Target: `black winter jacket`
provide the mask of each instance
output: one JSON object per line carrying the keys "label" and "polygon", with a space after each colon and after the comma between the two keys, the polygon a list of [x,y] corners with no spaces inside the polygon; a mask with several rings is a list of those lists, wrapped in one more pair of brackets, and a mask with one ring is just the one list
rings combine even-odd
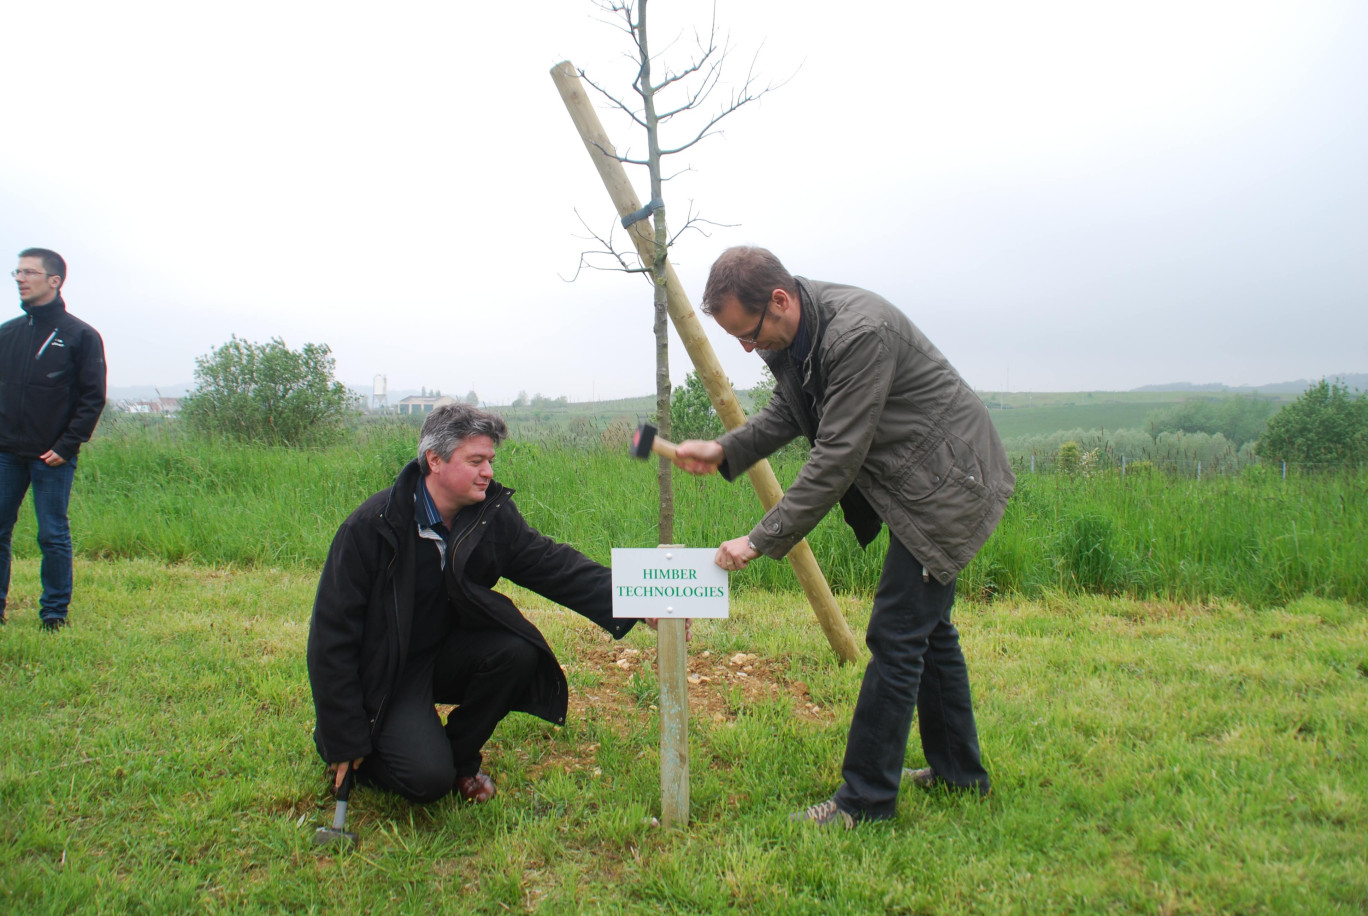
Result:
{"label": "black winter jacket", "polygon": [[[307,647],[307,660],[316,713],[315,744],[323,759],[331,764],[367,756],[373,751],[371,740],[408,657],[414,610],[415,550],[419,541],[414,513],[414,497],[421,474],[417,460],[403,468],[393,487],[369,497],[341,526],[334,539],[318,586]],[[464,614],[475,612],[523,637],[542,651],[540,663],[532,683],[514,709],[563,725],[568,707],[567,681],[556,658],[540,632],[506,596],[492,589],[503,577],[578,612],[620,639],[636,621],[612,618],[611,570],[536,531],[525,521],[511,499],[513,490],[491,481],[472,529],[450,548],[444,576],[447,593]]]}
{"label": "black winter jacket", "polygon": [[0,451],[26,458],[37,458],[50,449],[68,461],[76,457],[82,444],[90,439],[104,407],[106,394],[106,369],[102,339],[94,328],[67,312],[61,296],[45,306],[23,307],[26,314],[0,324]]}

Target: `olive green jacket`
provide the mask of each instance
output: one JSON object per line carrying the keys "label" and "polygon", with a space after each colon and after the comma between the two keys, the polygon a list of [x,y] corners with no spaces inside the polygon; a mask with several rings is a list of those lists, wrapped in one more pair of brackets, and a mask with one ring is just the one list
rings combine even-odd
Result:
{"label": "olive green jacket", "polygon": [[880,519],[937,580],[948,585],[981,548],[1001,518],[1016,480],[985,406],[945,358],[902,312],[878,295],[859,288],[798,278],[804,323],[812,344],[800,367],[786,350],[758,351],[777,379],[771,402],[745,424],[720,438],[726,457],[721,470],[729,481],[801,434],[812,443],[811,456],[788,491],[749,534],[752,546],[764,555],[780,559],[839,502],[863,547],[878,534]]}

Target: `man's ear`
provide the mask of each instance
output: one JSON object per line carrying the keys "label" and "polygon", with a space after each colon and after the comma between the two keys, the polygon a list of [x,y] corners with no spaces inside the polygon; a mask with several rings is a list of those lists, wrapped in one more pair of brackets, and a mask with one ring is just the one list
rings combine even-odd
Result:
{"label": "man's ear", "polygon": [[782,288],[777,288],[772,292],[771,301],[776,310],[782,312],[797,305],[797,298]]}

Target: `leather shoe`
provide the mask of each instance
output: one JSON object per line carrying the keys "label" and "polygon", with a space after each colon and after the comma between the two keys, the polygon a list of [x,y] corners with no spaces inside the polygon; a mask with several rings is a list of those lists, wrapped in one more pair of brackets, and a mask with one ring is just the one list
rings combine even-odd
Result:
{"label": "leather shoe", "polygon": [[488,801],[496,795],[496,788],[492,779],[482,769],[472,776],[458,777],[455,782],[455,788],[465,801],[472,803],[483,803]]}

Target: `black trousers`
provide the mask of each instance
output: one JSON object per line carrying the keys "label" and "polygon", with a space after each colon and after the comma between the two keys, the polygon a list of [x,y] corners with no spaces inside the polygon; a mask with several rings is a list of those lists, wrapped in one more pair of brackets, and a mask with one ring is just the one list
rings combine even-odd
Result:
{"label": "black trousers", "polygon": [[[526,640],[503,628],[457,629],[433,649],[410,658],[386,710],[370,756],[365,759],[358,774],[371,783],[419,803],[433,802],[452,791],[456,778],[476,774],[482,763],[481,749],[531,681],[539,661],[539,650]],[[459,704],[443,726],[433,704]]]}
{"label": "black trousers", "polygon": [[933,578],[923,582],[922,566],[895,537],[891,539],[865,640],[872,656],[865,674],[851,724],[842,770],[844,781],[834,797],[839,807],[861,819],[884,819],[893,817],[909,735],[915,712],[925,758],[936,774],[954,786],[989,788],[989,777],[981,762],[966,665],[956,628],[949,621],[954,598],[954,583],[943,585]]}

